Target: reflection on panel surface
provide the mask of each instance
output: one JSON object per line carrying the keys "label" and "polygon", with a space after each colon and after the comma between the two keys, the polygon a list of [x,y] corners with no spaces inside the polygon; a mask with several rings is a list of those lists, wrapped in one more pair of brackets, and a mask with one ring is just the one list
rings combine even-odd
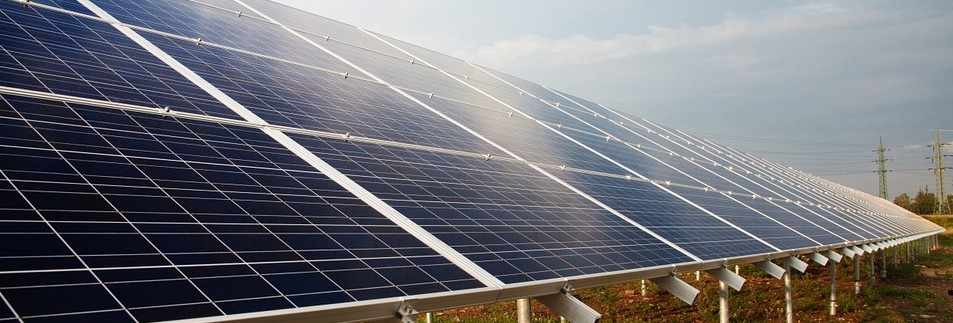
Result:
{"label": "reflection on panel surface", "polygon": [[295,139],[415,222],[506,283],[510,283],[637,268],[690,261],[686,256],[526,166],[410,150],[335,142],[294,135]]}
{"label": "reflection on panel surface", "polygon": [[[78,312],[103,311],[97,315],[124,315],[123,307],[136,319],[149,321],[296,307],[465,289],[483,285],[257,130],[75,106],[4,96],[3,129],[17,128],[18,140],[0,147],[4,204],[2,261],[0,272],[57,270],[64,273],[1,274],[0,289],[22,316],[67,315],[72,319],[87,318]],[[77,293],[87,294],[83,302],[33,311],[20,302],[55,297],[65,300]]]}

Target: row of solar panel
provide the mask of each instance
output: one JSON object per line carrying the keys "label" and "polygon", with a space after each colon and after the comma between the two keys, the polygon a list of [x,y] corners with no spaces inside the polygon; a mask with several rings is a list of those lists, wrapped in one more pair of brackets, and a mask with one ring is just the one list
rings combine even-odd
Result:
{"label": "row of solar panel", "polygon": [[[527,164],[469,158],[436,152],[291,134],[291,138],[503,283],[534,281],[803,248],[925,232],[933,228],[865,196],[838,192],[815,179],[726,153],[724,148],[612,111],[591,102],[382,36],[266,1],[212,1],[95,1],[91,5],[136,28],[147,40],[268,123],[525,160],[711,188],[701,190],[573,172],[546,172]],[[228,314],[470,289],[485,285],[387,217],[258,129],[30,98],[7,93],[0,104],[1,217],[0,319],[149,321]],[[96,19],[88,6],[72,1],[34,1],[70,12],[0,1],[0,77],[4,86],[142,106],[241,120],[239,115],[110,24]],[[715,190],[743,192],[804,203],[734,197]],[[377,83],[342,78],[321,69],[345,72]]]}

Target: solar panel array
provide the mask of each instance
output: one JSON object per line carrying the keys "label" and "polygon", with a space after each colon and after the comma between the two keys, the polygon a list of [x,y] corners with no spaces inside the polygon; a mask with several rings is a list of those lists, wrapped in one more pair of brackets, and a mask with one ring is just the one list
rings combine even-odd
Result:
{"label": "solar panel array", "polygon": [[549,88],[371,32],[264,0],[130,1],[100,0],[0,1],[0,299],[0,321],[159,321],[302,308],[342,308],[402,297],[435,298],[698,262],[837,247],[935,233],[938,227],[880,199]]}

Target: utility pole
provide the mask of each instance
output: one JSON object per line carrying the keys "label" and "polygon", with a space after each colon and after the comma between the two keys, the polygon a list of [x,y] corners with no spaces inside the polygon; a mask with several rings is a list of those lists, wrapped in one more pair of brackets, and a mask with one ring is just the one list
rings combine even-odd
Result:
{"label": "utility pole", "polygon": [[886,161],[889,159],[885,159],[884,155],[885,149],[883,145],[882,135],[879,139],[879,146],[877,150],[873,151],[877,153],[878,158],[875,162],[878,164],[878,168],[877,172],[879,176],[879,189],[880,197],[884,199],[888,199],[887,185],[886,174],[888,171],[886,168]]}
{"label": "utility pole", "polygon": [[943,147],[951,145],[942,142],[940,136],[940,130],[936,130],[936,140],[932,147],[934,151],[934,155],[932,158],[935,166],[931,169],[935,172],[937,182],[936,187],[936,197],[935,214],[946,214],[950,213],[950,207],[946,200],[946,197],[944,187],[944,171],[950,167],[943,167],[943,158],[951,155],[945,155],[943,152]]}

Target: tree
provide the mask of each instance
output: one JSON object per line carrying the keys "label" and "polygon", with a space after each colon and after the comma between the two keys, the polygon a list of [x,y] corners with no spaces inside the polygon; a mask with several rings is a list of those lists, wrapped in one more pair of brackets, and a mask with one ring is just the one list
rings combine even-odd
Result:
{"label": "tree", "polygon": [[912,203],[911,199],[907,193],[901,193],[901,194],[897,196],[893,199],[893,203],[909,211],[913,212],[912,207]]}
{"label": "tree", "polygon": [[911,212],[921,215],[933,214],[935,210],[937,200],[935,194],[927,190],[929,189],[919,190],[913,201],[911,208]]}

